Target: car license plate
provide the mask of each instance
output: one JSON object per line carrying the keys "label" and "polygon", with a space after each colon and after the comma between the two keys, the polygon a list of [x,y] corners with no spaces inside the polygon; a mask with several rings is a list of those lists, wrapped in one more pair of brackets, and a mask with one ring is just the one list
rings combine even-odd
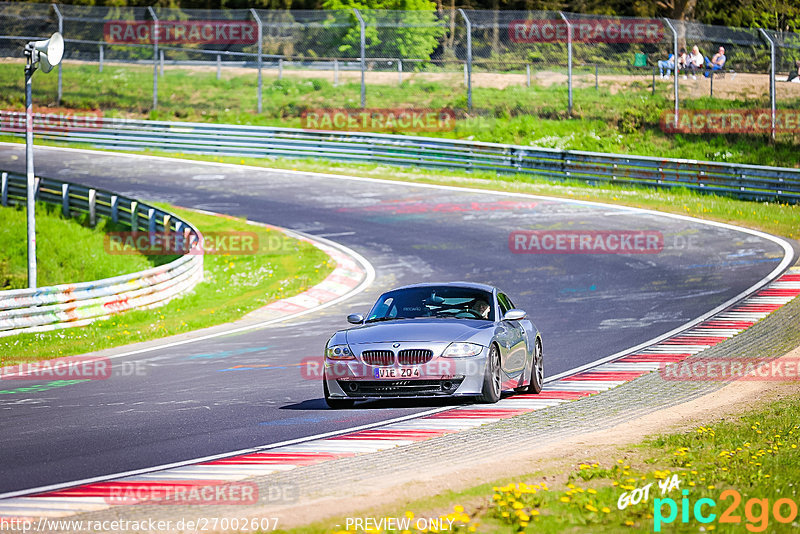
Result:
{"label": "car license plate", "polygon": [[397,368],[391,367],[393,368],[378,368],[374,370],[374,374],[375,378],[382,379],[418,378],[421,376],[419,368],[413,367],[403,367]]}

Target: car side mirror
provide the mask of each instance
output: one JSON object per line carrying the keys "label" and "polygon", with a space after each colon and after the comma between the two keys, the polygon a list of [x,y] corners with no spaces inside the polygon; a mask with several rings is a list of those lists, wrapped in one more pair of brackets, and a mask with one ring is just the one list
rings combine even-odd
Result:
{"label": "car side mirror", "polygon": [[526,311],[519,309],[510,309],[504,314],[502,321],[515,321],[524,319],[527,315]]}
{"label": "car side mirror", "polygon": [[347,321],[352,324],[362,324],[364,321],[364,317],[360,314],[351,314],[347,316]]}

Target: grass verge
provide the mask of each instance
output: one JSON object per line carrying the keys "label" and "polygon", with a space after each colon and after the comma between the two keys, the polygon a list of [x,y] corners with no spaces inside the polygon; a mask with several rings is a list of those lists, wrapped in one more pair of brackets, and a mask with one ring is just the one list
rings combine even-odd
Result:
{"label": "grass verge", "polygon": [[[672,84],[659,82],[653,95],[644,77],[623,87],[575,87],[573,115],[567,116],[567,88],[561,85],[525,87],[517,84],[503,88],[474,87],[472,111],[467,112],[466,94],[459,82],[414,80],[396,84],[370,84],[367,90],[367,107],[375,109],[455,109],[457,118],[452,128],[422,134],[427,135],[519,144],[537,147],[594,151],[796,167],[800,132],[781,133],[775,144],[765,135],[716,134],[688,135],[665,133],[661,127],[662,113],[672,110]],[[160,108],[152,112],[152,67],[109,64],[101,74],[94,65],[67,64],[63,74],[64,95],[61,106],[51,112],[98,110],[105,115],[155,119],[269,126],[302,127],[303,112],[321,108],[360,108],[360,84],[349,82],[336,86],[322,77],[286,77],[278,81],[274,73],[267,71],[262,93],[263,111],[257,114],[256,72],[229,71],[218,81],[212,68],[170,68],[159,81]],[[0,108],[24,110],[24,72],[20,63],[0,63]],[[682,109],[721,110],[735,108],[768,109],[768,100],[746,96],[734,100],[689,96],[692,92],[682,95]],[[36,84],[36,111],[48,112],[37,106],[55,104],[57,76],[42,76]],[[786,96],[779,101],[780,109],[796,109],[800,99]],[[391,128],[389,133],[414,133]]]}
{"label": "grass verge", "polygon": [[[66,219],[61,213],[60,207],[41,203],[36,204],[37,252],[37,281],[39,286],[55,285],[87,280],[96,280],[144,270],[172,260],[167,256],[109,255],[104,252],[104,239],[107,232],[125,231],[125,227],[101,218],[93,229],[88,224],[88,216]],[[26,212],[23,205],[0,208],[0,290],[22,289],[27,287],[27,241]],[[63,243],[71,243],[66,248]]]}
{"label": "grass verge", "polygon": [[[226,255],[206,255],[204,259],[204,280],[191,292],[155,309],[130,311],[80,328],[71,328],[52,332],[21,334],[0,339],[0,365],[5,365],[84,353],[122,345],[165,337],[232,321],[272,301],[299,293],[323,280],[336,267],[326,254],[312,245],[289,238],[280,232],[247,224],[244,219],[208,215],[163,204],[155,204],[195,224],[203,232],[256,232],[259,250],[254,254]],[[135,256],[118,256],[126,261]],[[107,255],[100,247],[101,256]]]}

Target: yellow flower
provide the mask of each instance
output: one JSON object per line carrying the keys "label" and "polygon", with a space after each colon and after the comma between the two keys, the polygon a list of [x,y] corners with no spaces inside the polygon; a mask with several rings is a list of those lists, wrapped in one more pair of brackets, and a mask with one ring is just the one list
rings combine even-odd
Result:
{"label": "yellow flower", "polygon": [[595,494],[598,492],[592,488],[588,488],[590,489],[587,489],[587,492],[591,494]]}
{"label": "yellow flower", "polygon": [[598,510],[596,507],[590,504],[588,504],[584,506],[586,509],[592,512],[597,512]]}
{"label": "yellow flower", "polygon": [[414,517],[414,513],[410,511],[406,511],[405,513],[405,517],[410,518],[408,519],[413,519]]}
{"label": "yellow flower", "polygon": [[460,514],[464,512],[464,510],[463,506],[459,505],[455,505],[454,507],[454,511]]}
{"label": "yellow flower", "polygon": [[560,501],[566,503],[570,502],[570,498],[566,496],[562,496],[560,499]]}
{"label": "yellow flower", "polygon": [[523,505],[523,504],[519,502],[515,502],[512,507],[516,510],[520,510],[525,507]]}
{"label": "yellow flower", "polygon": [[602,512],[607,513],[607,514],[610,513],[610,509],[607,507],[603,507],[602,510]]}

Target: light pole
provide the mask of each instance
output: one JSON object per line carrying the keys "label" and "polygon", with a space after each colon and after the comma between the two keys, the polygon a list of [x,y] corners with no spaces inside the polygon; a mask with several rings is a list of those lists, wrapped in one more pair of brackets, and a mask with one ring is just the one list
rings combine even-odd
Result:
{"label": "light pole", "polygon": [[33,159],[33,122],[32,99],[32,77],[37,67],[41,66],[41,70],[46,73],[61,62],[64,50],[64,42],[60,33],[56,32],[47,40],[30,42],[25,46],[24,53],[27,59],[25,69],[26,103],[26,167],[27,185],[26,202],[27,208],[28,288],[37,288],[36,247],[35,218],[35,189]]}

